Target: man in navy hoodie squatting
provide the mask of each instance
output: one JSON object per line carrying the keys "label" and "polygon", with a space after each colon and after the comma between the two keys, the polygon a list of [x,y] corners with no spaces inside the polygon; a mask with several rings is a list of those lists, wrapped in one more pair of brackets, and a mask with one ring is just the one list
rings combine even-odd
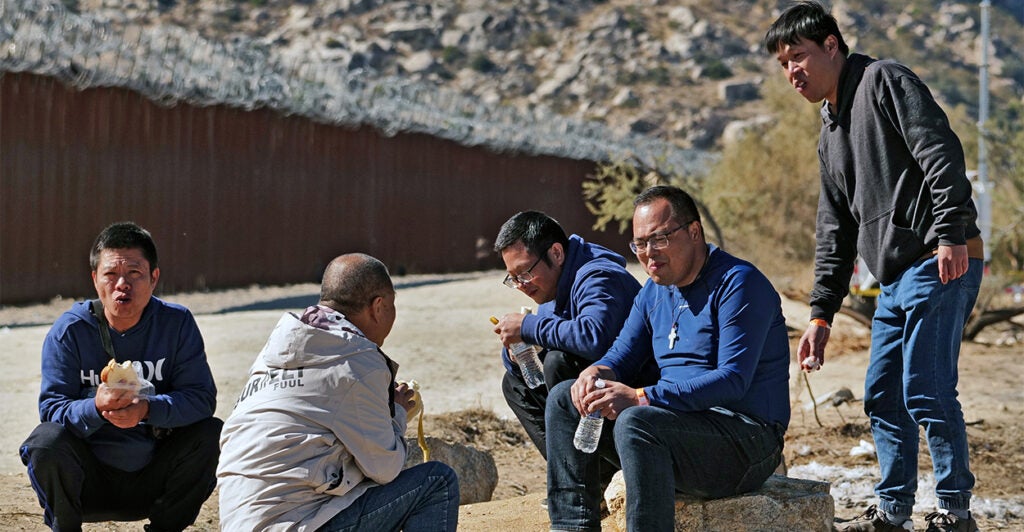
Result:
{"label": "man in navy hoodie squatting", "polygon": [[[149,520],[145,530],[182,530],[193,523],[215,486],[221,421],[213,416],[216,404],[216,388],[205,354],[204,343],[193,316],[186,308],[162,301],[152,295],[160,274],[155,245],[149,232],[133,223],[124,222],[111,225],[97,237],[90,255],[93,281],[100,300],[77,302],[55,322],[45,338],[42,351],[42,377],[39,407],[41,422],[20,448],[21,457],[44,512],[44,522],[54,530],[79,530],[84,522]],[[153,386],[148,394],[101,384],[101,372],[111,358],[141,362],[141,378]]]}
{"label": "man in navy hoodie squatting", "polygon": [[534,389],[528,388],[518,367],[510,361],[507,349],[503,349],[502,358],[507,371],[503,379],[502,388],[505,399],[542,455],[546,457],[545,428],[545,407],[548,389],[565,380],[575,380],[580,371],[602,356],[612,344],[628,314],[641,284],[625,268],[626,262],[623,256],[599,245],[586,242],[578,235],[567,236],[556,220],[539,211],[524,211],[513,216],[503,224],[496,238],[494,249],[501,254],[508,273],[503,281],[506,286],[518,289],[538,304],[535,314],[510,313],[502,316],[494,329],[506,347],[519,341],[542,347],[540,357],[543,362],[545,385]]}

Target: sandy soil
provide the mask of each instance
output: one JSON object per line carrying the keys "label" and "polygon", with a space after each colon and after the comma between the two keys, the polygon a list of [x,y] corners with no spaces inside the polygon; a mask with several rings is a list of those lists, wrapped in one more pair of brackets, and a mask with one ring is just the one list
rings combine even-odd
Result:
{"label": "sandy soil", "polygon": [[[490,450],[498,465],[500,479],[492,502],[465,506],[460,513],[460,530],[546,530],[548,522],[540,503],[545,491],[545,464],[505,405],[499,389],[503,369],[497,356],[499,344],[487,319],[532,303],[521,294],[500,285],[501,273],[495,271],[469,274],[396,277],[398,318],[384,349],[402,365],[398,377],[420,381],[426,412],[426,433]],[[790,475],[832,481],[838,516],[851,517],[873,499],[869,489],[877,474],[872,455],[851,456],[851,450],[871,438],[860,404],[867,353],[867,329],[842,315],[835,326],[826,368],[806,379],[793,368],[791,384],[794,418],[787,437],[787,459]],[[984,529],[1024,529],[1024,422],[1024,378],[1020,324],[1007,324],[983,333],[982,342],[965,345],[961,366],[961,398],[969,425],[972,466],[978,478],[974,507]],[[39,348],[50,323],[72,302],[59,300],[38,306],[0,308],[0,364],[7,368],[7,384],[0,393],[0,411],[6,426],[0,437],[0,469],[0,529],[44,530],[39,507],[17,455],[17,447],[38,421],[36,406],[39,382]],[[192,309],[206,340],[208,357],[219,387],[217,416],[227,417],[253,359],[282,312],[299,310],[317,299],[318,287],[309,284],[280,287],[256,287],[207,293],[162,295]],[[928,494],[930,463],[922,446],[918,525],[935,500]],[[808,386],[818,398],[845,387],[853,392],[855,400],[834,407],[829,403],[812,408]],[[217,529],[216,494],[206,503],[194,530]],[[784,311],[793,327],[802,327],[809,312],[804,304],[787,300]],[[139,524],[103,523],[87,525],[86,530],[135,530]]]}

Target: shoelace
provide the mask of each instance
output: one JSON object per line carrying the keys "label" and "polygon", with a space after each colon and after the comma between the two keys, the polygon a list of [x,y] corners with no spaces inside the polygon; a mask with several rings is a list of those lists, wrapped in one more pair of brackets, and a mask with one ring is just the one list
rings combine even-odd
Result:
{"label": "shoelace", "polygon": [[863,513],[851,520],[851,521],[864,520],[870,521],[874,519],[878,514],[878,510],[877,505],[871,504]]}
{"label": "shoelace", "polygon": [[925,518],[925,521],[929,523],[929,526],[955,526],[959,520],[955,515],[936,511],[928,514]]}

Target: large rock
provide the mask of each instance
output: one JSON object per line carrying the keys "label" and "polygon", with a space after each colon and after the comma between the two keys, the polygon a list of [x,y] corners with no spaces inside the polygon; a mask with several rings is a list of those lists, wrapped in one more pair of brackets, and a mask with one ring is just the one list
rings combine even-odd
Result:
{"label": "large rock", "polygon": [[[736,532],[831,531],[834,517],[834,503],[828,483],[772,475],[759,490],[734,497],[710,500],[681,496],[676,496],[675,511],[675,530],[698,530],[708,532]],[[626,493],[621,471],[615,474],[605,493],[605,500],[614,525],[621,531],[626,531],[625,499]]]}
{"label": "large rock", "polygon": [[733,81],[721,82],[718,87],[719,91],[719,96],[726,105],[731,107],[740,103],[757,99],[760,97],[759,88],[760,79],[751,81]]}
{"label": "large rock", "polygon": [[[493,458],[490,454],[465,445],[452,443],[426,436],[425,440],[432,461],[439,461],[452,467],[458,475],[460,491],[460,504],[466,504],[490,501],[498,481],[498,471]],[[415,438],[406,438],[408,450],[405,468],[418,464],[423,462],[423,454]]]}

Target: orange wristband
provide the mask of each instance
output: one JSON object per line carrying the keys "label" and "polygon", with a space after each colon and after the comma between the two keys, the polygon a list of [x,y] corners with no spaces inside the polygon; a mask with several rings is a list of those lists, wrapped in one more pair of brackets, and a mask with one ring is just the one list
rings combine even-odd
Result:
{"label": "orange wristband", "polygon": [[810,320],[810,323],[823,328],[829,329],[831,328],[829,323],[825,320],[820,318],[815,318]]}
{"label": "orange wristband", "polygon": [[640,406],[649,406],[650,404],[645,392],[644,388],[638,388],[636,390],[636,394]]}

